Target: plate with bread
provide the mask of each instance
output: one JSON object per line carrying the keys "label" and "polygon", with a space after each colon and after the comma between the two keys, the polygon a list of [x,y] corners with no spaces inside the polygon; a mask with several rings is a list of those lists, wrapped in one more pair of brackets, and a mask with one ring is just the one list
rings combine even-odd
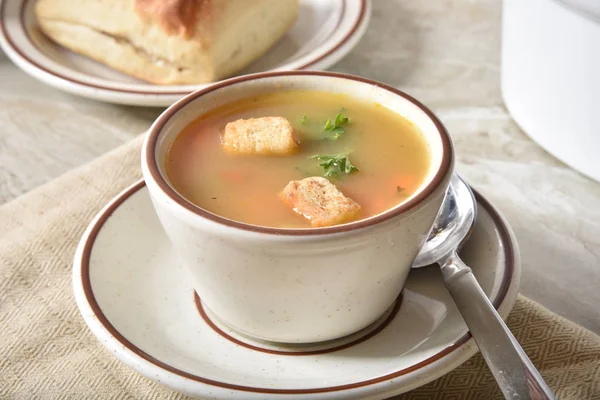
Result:
{"label": "plate with bread", "polygon": [[330,67],[354,47],[367,28],[371,10],[371,0],[91,0],[0,0],[0,45],[8,57],[25,72],[45,83],[75,95],[112,103],[145,106],[168,106],[191,92],[232,76],[279,70],[318,70]]}

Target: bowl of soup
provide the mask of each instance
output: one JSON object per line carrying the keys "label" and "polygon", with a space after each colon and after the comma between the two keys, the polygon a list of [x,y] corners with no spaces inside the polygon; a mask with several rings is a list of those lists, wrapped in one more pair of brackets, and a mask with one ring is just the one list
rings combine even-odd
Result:
{"label": "bowl of soup", "polygon": [[315,71],[286,71],[251,75],[227,80],[189,95],[172,105],[156,120],[146,136],[142,151],[142,170],[155,210],[176,254],[192,275],[192,284],[205,308],[221,323],[241,334],[258,339],[283,343],[310,343],[332,340],[358,332],[376,322],[398,299],[412,264],[431,229],[453,173],[454,157],[452,142],[445,128],[430,110],[410,96],[394,88],[357,76]]}

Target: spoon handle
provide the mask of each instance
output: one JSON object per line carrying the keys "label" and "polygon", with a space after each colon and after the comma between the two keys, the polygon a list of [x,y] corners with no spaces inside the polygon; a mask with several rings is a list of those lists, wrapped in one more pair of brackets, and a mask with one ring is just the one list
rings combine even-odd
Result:
{"label": "spoon handle", "polygon": [[446,285],[465,321],[484,358],[506,399],[530,399],[535,400],[556,399],[554,395],[484,293],[470,269],[454,252],[441,267]]}

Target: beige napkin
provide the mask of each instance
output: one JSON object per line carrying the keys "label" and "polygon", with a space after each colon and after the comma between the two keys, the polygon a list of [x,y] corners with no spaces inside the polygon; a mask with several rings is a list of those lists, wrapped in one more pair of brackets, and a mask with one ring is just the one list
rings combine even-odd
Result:
{"label": "beige napkin", "polygon": [[[78,240],[95,213],[120,190],[140,177],[139,160],[141,137],[132,142],[17,199],[0,207],[0,399],[182,399],[186,397],[138,375],[109,354],[87,329],[76,308],[71,289],[71,262]],[[521,296],[508,320],[510,328],[560,399],[600,399],[600,337],[552,313],[538,304]],[[402,399],[501,399],[501,394],[481,358],[478,354],[449,374],[423,387],[398,397]]]}

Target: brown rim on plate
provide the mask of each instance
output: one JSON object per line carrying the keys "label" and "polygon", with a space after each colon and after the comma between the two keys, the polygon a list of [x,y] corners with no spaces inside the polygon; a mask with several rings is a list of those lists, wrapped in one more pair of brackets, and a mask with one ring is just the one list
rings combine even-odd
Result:
{"label": "brown rim on plate", "polygon": [[[0,0],[0,30],[5,38],[8,45],[24,60],[39,70],[47,74],[61,79],[68,82],[92,88],[122,93],[150,95],[187,95],[194,90],[176,91],[164,91],[158,92],[147,90],[114,88],[97,84],[87,83],[63,74],[58,73],[36,62],[24,53],[15,43],[11,37],[6,27],[5,16],[5,10],[8,0]],[[337,43],[324,53],[307,63],[296,69],[308,69],[315,64],[334,53],[341,47],[352,37],[364,20],[366,16],[367,4],[367,0],[360,0],[360,9],[358,17],[349,32]],[[39,53],[45,54],[42,50],[37,47],[35,43],[31,38],[25,22],[25,16],[28,4],[31,0],[22,0],[21,8],[19,14],[19,20],[26,38],[31,46],[35,48]],[[336,23],[336,29],[339,25],[345,12],[346,6],[346,0],[340,0],[342,9],[340,17]],[[207,85],[212,84],[210,81]]]}
{"label": "brown rim on plate", "polygon": [[[351,75],[338,73],[317,71],[282,71],[280,72],[268,72],[249,75],[228,79],[192,93],[175,103],[160,115],[148,131],[145,152],[149,174],[164,194],[177,205],[199,216],[223,225],[247,231],[284,236],[306,236],[332,234],[357,230],[381,223],[410,210],[418,205],[433,193],[450,173],[454,160],[453,145],[448,132],[439,119],[423,104],[411,96],[390,86],[369,79]],[[377,215],[357,221],[331,227],[291,229],[259,226],[235,221],[210,212],[190,202],[177,192],[167,181],[159,169],[155,151],[162,129],[175,114],[190,103],[199,98],[216,90],[243,82],[275,77],[288,77],[291,76],[315,76],[345,79],[368,84],[390,92],[407,100],[424,112],[435,125],[442,144],[442,158],[440,166],[430,183],[411,199]]]}
{"label": "brown rim on plate", "polygon": [[[118,331],[105,316],[96,300],[92,289],[89,271],[91,254],[96,239],[103,226],[113,212],[129,198],[145,186],[145,182],[141,180],[116,197],[95,221],[84,243],[80,262],[82,285],[86,299],[94,315],[101,324],[122,346],[148,362],[162,369],[179,376],[204,384],[232,390],[269,394],[308,394],[323,393],[353,389],[367,386],[387,381],[423,368],[457,350],[471,339],[472,335],[468,332],[451,345],[432,356],[412,366],[376,378],[344,385],[306,389],[278,389],[244,386],[217,381],[192,374],[169,365],[155,358],[134,345],[122,335]],[[477,192],[473,190],[479,206],[486,210],[492,219],[499,233],[505,258],[505,268],[498,294],[491,301],[497,310],[505,299],[515,272],[515,252],[508,229],[501,217],[492,205]]]}

